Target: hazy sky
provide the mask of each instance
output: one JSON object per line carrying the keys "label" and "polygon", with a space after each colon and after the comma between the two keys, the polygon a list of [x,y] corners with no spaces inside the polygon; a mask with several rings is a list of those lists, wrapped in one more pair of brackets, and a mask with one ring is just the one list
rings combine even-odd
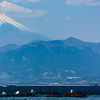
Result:
{"label": "hazy sky", "polygon": [[100,0],[0,0],[0,13],[3,13],[16,21],[33,30],[36,32],[46,36],[52,39],[66,39],[69,37],[74,37],[80,39],[84,41],[95,42],[100,42]]}

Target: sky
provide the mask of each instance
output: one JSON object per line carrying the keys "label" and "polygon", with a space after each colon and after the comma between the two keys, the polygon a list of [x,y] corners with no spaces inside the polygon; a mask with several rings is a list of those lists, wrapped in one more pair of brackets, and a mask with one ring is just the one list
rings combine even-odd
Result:
{"label": "sky", "polygon": [[54,40],[63,40],[68,38],[71,37],[77,38],[83,41],[90,42],[100,42],[100,0],[0,0],[0,14],[4,14],[8,16],[16,21],[33,30],[36,32],[48,37]]}

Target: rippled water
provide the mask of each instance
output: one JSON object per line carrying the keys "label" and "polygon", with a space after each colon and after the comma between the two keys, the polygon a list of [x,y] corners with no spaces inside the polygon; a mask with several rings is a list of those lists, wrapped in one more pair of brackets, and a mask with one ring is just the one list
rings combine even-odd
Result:
{"label": "rippled water", "polygon": [[87,95],[89,96],[84,98],[80,98],[66,97],[14,97],[4,98],[0,98],[0,100],[100,100],[100,95]]}

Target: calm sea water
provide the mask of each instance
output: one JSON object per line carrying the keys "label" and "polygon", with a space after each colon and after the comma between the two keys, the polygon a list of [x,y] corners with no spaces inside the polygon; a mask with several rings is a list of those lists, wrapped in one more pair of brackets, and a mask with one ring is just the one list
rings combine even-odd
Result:
{"label": "calm sea water", "polygon": [[[68,92],[70,92],[71,88],[72,90],[73,88],[74,92],[81,93],[96,93],[100,94],[100,86],[11,86],[7,87],[0,87],[0,95],[2,92],[6,92],[8,94],[15,94],[16,91],[20,91],[21,94],[23,94],[27,92],[30,92],[32,88],[34,91],[35,92],[41,93],[46,92],[51,93],[49,92],[57,93],[55,92],[59,93],[58,92],[62,94],[64,94]],[[62,97],[43,97],[43,94],[42,97],[0,97],[0,100],[100,100],[100,95],[89,95],[86,97],[82,98]]]}

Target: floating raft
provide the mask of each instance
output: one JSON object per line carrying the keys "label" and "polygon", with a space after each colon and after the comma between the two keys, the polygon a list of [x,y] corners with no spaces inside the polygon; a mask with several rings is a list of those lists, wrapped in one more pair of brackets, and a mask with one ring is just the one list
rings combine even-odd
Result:
{"label": "floating raft", "polygon": [[27,95],[9,95],[5,94],[7,95],[0,95],[0,97],[27,97]]}
{"label": "floating raft", "polygon": [[83,93],[68,93],[63,96],[65,97],[87,97],[87,95]]}
{"label": "floating raft", "polygon": [[[19,93],[21,94],[1,94],[0,97],[41,97],[39,96],[44,97],[87,97],[89,95],[97,95],[97,93],[73,93],[75,92],[71,93],[69,92],[65,94],[57,93],[46,93],[48,92],[42,93],[28,92],[24,94]],[[99,93],[98,95],[100,95]]]}
{"label": "floating raft", "polygon": [[78,93],[68,93],[64,95],[60,94],[59,95],[53,94],[51,95],[49,94],[45,97],[87,97],[87,95],[86,94]]}
{"label": "floating raft", "polygon": [[[82,94],[79,93],[68,93],[64,95],[60,94],[54,94],[50,93],[52,94],[45,94],[44,98],[45,97],[86,97],[88,95],[85,94],[80,93]],[[37,97],[39,96],[33,93],[27,93],[25,94],[20,94],[8,95],[9,94],[4,95],[0,95],[0,97]],[[43,92],[43,94],[44,94],[44,93]],[[42,94],[41,95],[42,97]]]}

